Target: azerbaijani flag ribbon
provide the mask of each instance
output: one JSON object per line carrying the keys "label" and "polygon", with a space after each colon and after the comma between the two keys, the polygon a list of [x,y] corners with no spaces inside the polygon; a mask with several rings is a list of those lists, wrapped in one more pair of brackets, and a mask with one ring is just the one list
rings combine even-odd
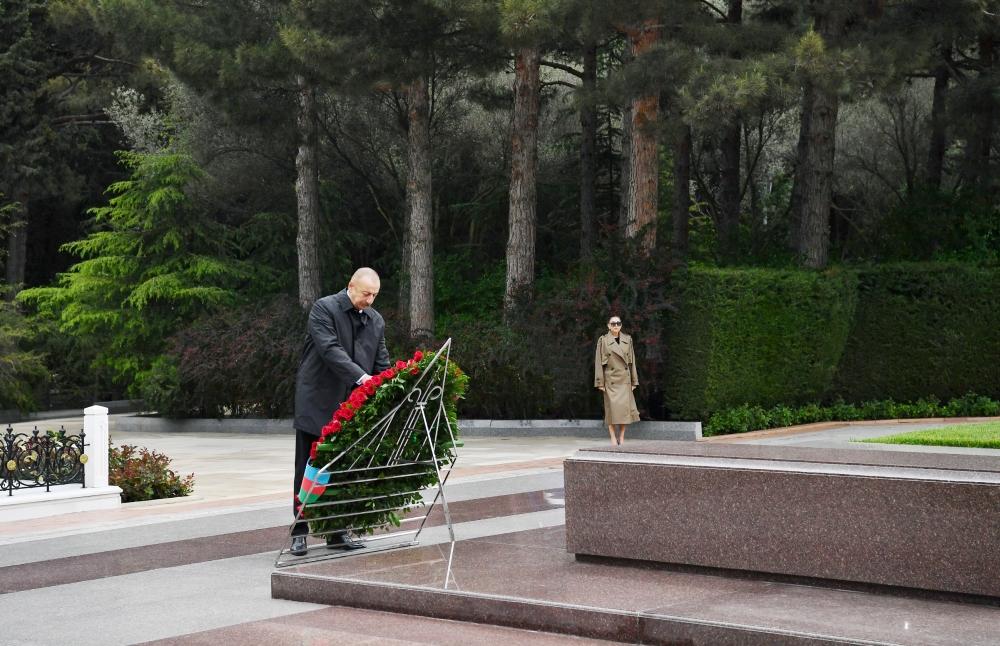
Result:
{"label": "azerbaijani flag ribbon", "polygon": [[309,504],[317,501],[325,491],[329,482],[331,476],[330,472],[319,473],[321,471],[310,463],[306,467],[304,473],[301,487],[297,498],[304,504]]}

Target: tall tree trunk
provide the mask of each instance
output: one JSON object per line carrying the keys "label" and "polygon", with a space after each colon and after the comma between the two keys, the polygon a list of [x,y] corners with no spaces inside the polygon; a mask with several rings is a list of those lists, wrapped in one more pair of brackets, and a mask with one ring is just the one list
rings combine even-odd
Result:
{"label": "tall tree trunk", "polygon": [[618,236],[623,236],[626,228],[629,205],[632,201],[632,186],[630,180],[630,168],[632,153],[632,112],[631,101],[622,107],[621,155],[619,177],[619,197],[616,223]]}
{"label": "tall tree trunk", "polygon": [[409,279],[410,283],[409,314],[411,338],[427,340],[432,338],[434,333],[433,284],[432,171],[430,127],[430,113],[428,87],[425,79],[421,77],[409,86],[407,95],[409,111],[408,125],[409,169],[406,189],[409,208]]}
{"label": "tall tree trunk", "polygon": [[741,125],[738,121],[723,128],[720,150],[721,155],[718,230],[719,253],[725,263],[734,263],[738,255],[739,239],[739,226],[741,209]]}
{"label": "tall tree trunk", "polygon": [[978,189],[987,189],[990,182],[990,162],[993,134],[995,126],[995,100],[992,93],[993,87],[991,80],[995,58],[995,42],[992,33],[981,33],[978,39],[980,72],[979,79],[981,84],[973,113],[973,136],[967,141],[965,153],[966,181]]}
{"label": "tall tree trunk", "polygon": [[836,126],[840,99],[832,89],[808,82],[804,91],[802,117],[802,124],[810,124],[800,134],[796,181],[800,185],[798,223],[798,242],[797,251],[804,266],[816,269],[826,267],[828,260],[830,232],[830,218],[835,150]]}
{"label": "tall tree trunk", "polygon": [[798,253],[800,239],[803,183],[802,177],[804,169],[803,164],[808,152],[808,144],[810,140],[812,128],[811,119],[811,112],[805,109],[805,95],[803,101],[803,108],[800,115],[800,130],[796,150],[793,183],[790,197],[789,214],[788,248],[794,253]]}
{"label": "tall tree trunk", "polygon": [[596,151],[597,137],[597,122],[598,118],[596,100],[597,58],[597,42],[589,41],[584,48],[582,89],[583,99],[580,109],[581,137],[580,156],[580,207],[581,227],[580,254],[582,259],[589,259],[592,253],[596,212],[597,157]]}
{"label": "tall tree trunk", "polygon": [[7,289],[4,295],[8,300],[12,300],[23,286],[25,280],[27,259],[27,242],[28,232],[27,227],[29,202],[27,193],[23,193],[15,196],[17,200],[17,207],[13,212],[8,231],[7,242],[7,256],[5,260],[5,277]]}
{"label": "tall tree trunk", "polygon": [[[739,239],[739,226],[741,211],[741,152],[742,132],[741,121],[738,116],[734,116],[733,122],[723,126],[720,147],[721,158],[718,227],[719,252],[723,261],[729,263],[735,262],[738,255]],[[727,25],[740,25],[742,21],[743,0],[729,0],[726,21]],[[738,51],[729,53],[734,58],[738,57]]]}
{"label": "tall tree trunk", "polygon": [[674,187],[673,194],[672,229],[672,260],[676,263],[682,263],[686,261],[689,247],[689,222],[691,202],[690,190],[691,168],[692,135],[690,126],[682,123],[675,141],[673,158]]}
{"label": "tall tree trunk", "polygon": [[947,145],[947,122],[946,118],[947,98],[950,79],[950,74],[947,62],[950,46],[942,46],[941,56],[944,60],[934,69],[934,86],[930,122],[931,130],[927,161],[925,182],[927,186],[935,190],[939,190],[941,186],[945,153]]}
{"label": "tall tree trunk", "polygon": [[297,120],[299,142],[296,158],[296,189],[298,229],[296,243],[298,263],[299,303],[306,310],[321,296],[321,281],[317,239],[319,215],[318,148],[318,130],[315,88],[301,75],[296,75],[299,102]]}
{"label": "tall tree trunk", "polygon": [[540,51],[538,47],[523,47],[515,53],[514,105],[511,147],[511,174],[509,194],[509,236],[506,250],[507,270],[504,304],[504,318],[509,322],[515,316],[520,300],[530,296],[533,287],[535,264],[535,243],[537,223],[536,201],[537,136],[540,99]]}
{"label": "tall tree trunk", "polygon": [[[631,140],[629,164],[629,197],[625,231],[626,239],[637,239],[641,234],[640,247],[643,254],[648,255],[654,250],[656,239],[656,221],[658,202],[659,156],[656,128],[659,108],[659,98],[657,94],[633,98],[631,105]],[[658,40],[660,30],[656,20],[646,20],[640,28],[632,30],[629,34],[633,56],[637,58],[654,46]]]}

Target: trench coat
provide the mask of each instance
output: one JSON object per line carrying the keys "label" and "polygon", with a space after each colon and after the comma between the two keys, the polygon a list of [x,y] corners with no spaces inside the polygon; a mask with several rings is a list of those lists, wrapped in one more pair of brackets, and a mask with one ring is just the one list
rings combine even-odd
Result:
{"label": "trench coat", "polygon": [[640,420],[632,390],[638,383],[634,352],[634,345],[630,336],[620,332],[619,341],[615,341],[613,335],[609,333],[598,338],[595,356],[595,387],[604,387],[603,393],[606,425],[629,424]]}
{"label": "trench coat", "polygon": [[364,309],[364,322],[356,339],[351,318],[353,306],[346,290],[318,299],[310,311],[302,354],[296,377],[294,428],[310,435],[319,436],[323,426],[329,422],[333,414],[364,374],[374,375],[389,367],[389,357],[384,338],[385,323],[383,317],[372,307]]}

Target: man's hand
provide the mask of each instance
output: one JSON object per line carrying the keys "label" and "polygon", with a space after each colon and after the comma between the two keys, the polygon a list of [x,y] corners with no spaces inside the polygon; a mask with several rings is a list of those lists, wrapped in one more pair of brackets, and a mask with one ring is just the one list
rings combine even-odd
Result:
{"label": "man's hand", "polygon": [[368,380],[372,379],[372,375],[364,374],[360,379],[359,385],[361,385],[365,384]]}
{"label": "man's hand", "polygon": [[602,392],[606,391],[604,390],[606,389],[602,386],[598,386],[597,389]]}

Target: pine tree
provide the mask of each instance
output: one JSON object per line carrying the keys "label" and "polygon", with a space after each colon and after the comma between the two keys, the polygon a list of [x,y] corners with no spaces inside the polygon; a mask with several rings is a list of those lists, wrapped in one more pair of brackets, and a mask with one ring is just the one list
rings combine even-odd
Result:
{"label": "pine tree", "polygon": [[828,261],[830,238],[830,220],[838,112],[840,105],[840,85],[844,80],[839,53],[850,31],[861,31],[867,23],[879,19],[883,9],[883,1],[853,0],[847,3],[836,0],[810,0],[807,7],[814,26],[799,41],[796,53],[803,70],[802,81],[803,88],[792,213],[795,222],[796,250],[804,267],[816,269],[825,267]]}
{"label": "pine tree", "polygon": [[290,53],[280,30],[291,17],[288,0],[264,3],[248,0],[221,3],[193,4],[179,0],[148,2],[144,0],[123,0],[119,2],[98,5],[100,19],[107,28],[123,35],[137,53],[151,56],[222,111],[235,126],[253,129],[275,139],[283,137],[294,152],[295,185],[297,225],[298,298],[304,309],[322,294],[317,232],[319,228],[319,170],[317,105],[323,90],[316,77],[303,68]]}
{"label": "pine tree", "polygon": [[[470,55],[473,43],[489,34],[488,19],[482,15],[494,8],[487,4],[441,0],[367,2],[354,0],[338,0],[327,2],[293,2],[293,19],[282,32],[284,41],[300,63],[328,86],[342,92],[383,93],[398,107],[398,122],[402,125],[407,140],[406,219],[403,268],[409,287],[405,290],[411,339],[427,340],[434,335],[433,242],[432,146],[434,86],[442,82],[439,74],[443,70],[455,75],[482,62],[476,54]],[[371,42],[380,43],[378,48],[370,49]]]}
{"label": "pine tree", "polygon": [[534,283],[537,218],[536,185],[538,126],[541,87],[540,66],[545,35],[549,31],[556,16],[554,3],[543,0],[501,0],[500,11],[503,32],[514,54],[514,101],[511,138],[511,168],[509,196],[506,288],[504,296],[504,318],[509,321],[517,314],[520,302],[531,297]]}

